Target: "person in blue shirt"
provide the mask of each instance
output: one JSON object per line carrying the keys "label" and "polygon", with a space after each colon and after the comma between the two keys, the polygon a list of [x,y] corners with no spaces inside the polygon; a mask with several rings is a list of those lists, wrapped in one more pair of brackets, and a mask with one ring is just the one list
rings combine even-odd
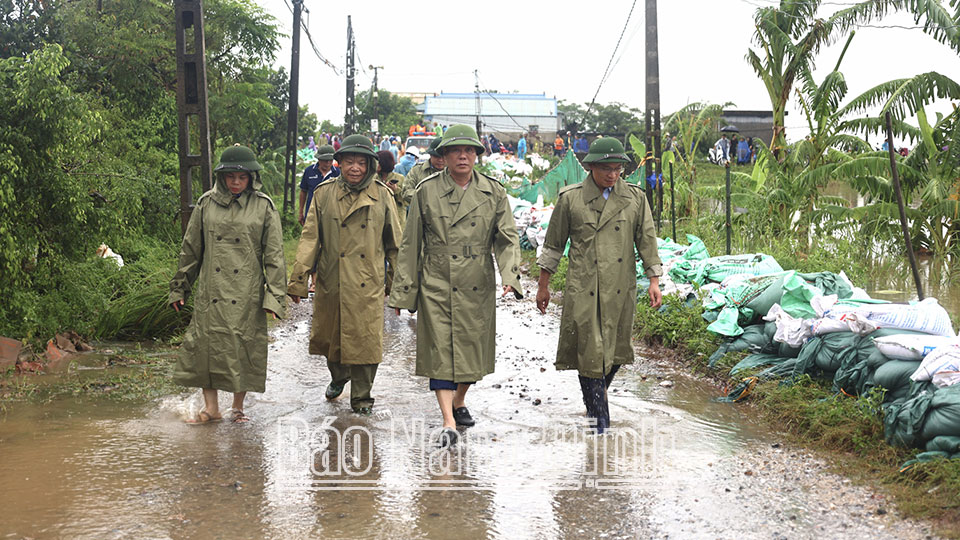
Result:
{"label": "person in blue shirt", "polygon": [[589,149],[589,145],[587,140],[585,136],[581,134],[576,140],[574,148],[575,153],[588,153]]}
{"label": "person in blue shirt", "polygon": [[305,221],[305,216],[311,202],[314,189],[323,181],[340,175],[340,170],[333,166],[334,147],[330,145],[324,145],[319,147],[317,157],[318,161],[314,164],[309,166],[305,169],[300,183],[299,212],[298,220],[302,226]]}
{"label": "person in blue shirt", "polygon": [[403,156],[395,166],[392,171],[406,177],[407,174],[418,161],[420,157],[419,149],[415,145],[411,144],[407,146],[406,151]]}
{"label": "person in blue shirt", "polygon": [[522,133],[517,145],[517,151],[516,153],[518,160],[523,161],[525,157],[527,150],[527,142],[524,135]]}

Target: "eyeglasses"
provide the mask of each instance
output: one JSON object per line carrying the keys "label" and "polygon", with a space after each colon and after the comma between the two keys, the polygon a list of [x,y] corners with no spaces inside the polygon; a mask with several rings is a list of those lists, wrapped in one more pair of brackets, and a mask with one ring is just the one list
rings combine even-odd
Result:
{"label": "eyeglasses", "polygon": [[592,170],[602,174],[617,174],[621,173],[624,169],[623,165],[608,166],[604,165],[594,165]]}
{"label": "eyeglasses", "polygon": [[398,180],[389,180],[388,183],[391,184],[398,184]]}

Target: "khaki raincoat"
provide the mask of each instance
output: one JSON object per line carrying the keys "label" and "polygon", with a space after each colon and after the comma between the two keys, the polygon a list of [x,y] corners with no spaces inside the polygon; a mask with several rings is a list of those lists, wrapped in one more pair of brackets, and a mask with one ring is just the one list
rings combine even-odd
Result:
{"label": "khaki raincoat", "polygon": [[405,210],[409,207],[413,193],[420,181],[433,174],[442,170],[433,167],[429,159],[425,161],[417,164],[413,166],[406,176],[401,188],[401,199],[403,202],[403,209]]}
{"label": "khaki raincoat", "polygon": [[391,172],[385,175],[378,174],[377,178],[386,186],[391,179],[397,180],[396,189],[391,191],[391,196],[394,200],[398,210],[397,214],[399,222],[398,237],[402,237],[402,231],[405,224],[406,214],[402,199],[402,191],[405,180],[404,176],[395,172]]}
{"label": "khaki raincoat", "polygon": [[[388,187],[372,178],[376,173],[376,161],[369,158],[367,185],[358,191],[348,189],[343,176],[320,183],[316,189],[306,218],[288,288],[288,295],[307,297],[308,273],[316,269],[314,307],[309,348],[310,354],[325,355],[329,361],[350,365],[380,364],[382,358],[382,341],[384,321],[384,295],[389,294],[400,237],[400,227],[393,193]],[[389,263],[389,272],[385,270],[384,259]]]}
{"label": "khaki raincoat", "polygon": [[520,296],[519,266],[520,258],[519,241],[504,187],[494,180],[475,171],[465,190],[456,184],[445,169],[421,181],[413,196],[398,260],[398,275],[389,303],[391,307],[418,311],[416,375],[457,382],[475,382],[495,370],[495,306],[498,293],[495,276],[494,255],[500,271],[502,284],[512,286]]}
{"label": "khaki raincoat", "polygon": [[189,387],[211,388],[231,392],[265,392],[268,341],[265,308],[282,318],[285,314],[285,262],[282,249],[282,229],[279,215],[271,199],[259,191],[261,184],[256,174],[248,189],[235,198],[227,188],[222,176],[218,174],[215,187],[201,196],[192,214],[182,242],[178,270],[171,282],[168,303],[184,300],[196,284],[192,318],[183,340],[179,358],[173,374],[174,382]]}
{"label": "khaki raincoat", "polygon": [[569,238],[570,248],[556,365],[557,369],[577,369],[582,377],[603,378],[613,365],[632,363],[634,358],[631,336],[637,301],[636,272],[636,256],[638,252],[648,278],[662,274],[653,221],[643,190],[620,179],[606,201],[591,174],[582,183],[562,189],[550,220],[542,253],[538,260],[539,266],[551,273],[555,272]]}

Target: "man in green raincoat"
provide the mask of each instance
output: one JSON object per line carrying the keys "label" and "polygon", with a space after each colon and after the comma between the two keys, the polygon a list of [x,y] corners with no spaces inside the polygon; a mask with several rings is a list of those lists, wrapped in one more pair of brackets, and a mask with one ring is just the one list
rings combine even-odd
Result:
{"label": "man in green raincoat", "polygon": [[283,318],[286,305],[284,296],[285,264],[282,248],[282,231],[279,215],[271,199],[261,191],[260,166],[251,149],[238,145],[224,150],[215,169],[216,185],[199,198],[183,237],[178,270],[171,282],[168,303],[179,312],[195,284],[192,319],[183,339],[180,357],[173,372],[173,380],[180,385],[203,388],[205,409],[187,423],[202,424],[221,419],[217,397],[218,389],[233,393],[233,422],[248,421],[242,409],[246,391],[265,392],[267,359],[267,312]]}
{"label": "man in green raincoat", "polygon": [[610,424],[606,391],[620,366],[635,361],[631,338],[636,305],[636,253],[641,258],[646,276],[650,279],[648,295],[654,309],[662,303],[659,281],[662,270],[651,213],[642,189],[621,179],[624,163],[628,162],[622,144],[614,138],[595,139],[583,161],[590,172],[584,182],[562,189],[550,221],[538,264],[541,268],[537,298],[538,309],[544,314],[550,299],[549,278],[556,270],[568,240],[570,247],[556,365],[557,369],[576,369],[579,373],[582,393],[589,417],[596,419],[596,431],[601,434]]}
{"label": "man in green raincoat", "polygon": [[314,191],[313,200],[307,214],[287,292],[295,303],[307,295],[307,275],[316,270],[316,288],[309,353],[326,356],[331,379],[324,395],[331,400],[340,396],[347,382],[351,382],[351,407],[357,414],[371,414],[374,401],[371,392],[378,366],[382,359],[384,296],[390,292],[400,235],[400,226],[393,192],[377,179],[377,156],[372,142],[364,135],[356,134],[345,138],[335,156],[340,165],[341,175],[321,183]]}
{"label": "man in green raincoat", "polygon": [[519,277],[519,240],[505,190],[497,181],[474,170],[474,165],[483,148],[474,128],[459,124],[446,130],[437,148],[444,158],[445,169],[422,180],[414,190],[398,259],[397,278],[388,305],[418,312],[416,375],[430,377],[430,389],[435,391],[443,418],[442,445],[454,444],[458,438],[455,425],[471,426],[474,422],[465,405],[465,396],[470,385],[495,370],[495,310],[497,293],[494,258],[500,271],[504,294],[511,292],[522,299]]}

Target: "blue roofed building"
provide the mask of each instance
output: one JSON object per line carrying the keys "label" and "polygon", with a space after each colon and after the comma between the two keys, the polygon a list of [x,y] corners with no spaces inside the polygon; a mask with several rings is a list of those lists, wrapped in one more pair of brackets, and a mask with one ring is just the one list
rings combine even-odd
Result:
{"label": "blue roofed building", "polygon": [[[479,113],[483,132],[516,134],[533,131],[555,133],[560,127],[557,106],[557,99],[543,94],[506,94],[481,92],[479,100]],[[477,113],[477,93],[441,93],[435,96],[426,96],[424,103],[419,106],[425,121],[447,125],[460,124],[475,125]]]}

